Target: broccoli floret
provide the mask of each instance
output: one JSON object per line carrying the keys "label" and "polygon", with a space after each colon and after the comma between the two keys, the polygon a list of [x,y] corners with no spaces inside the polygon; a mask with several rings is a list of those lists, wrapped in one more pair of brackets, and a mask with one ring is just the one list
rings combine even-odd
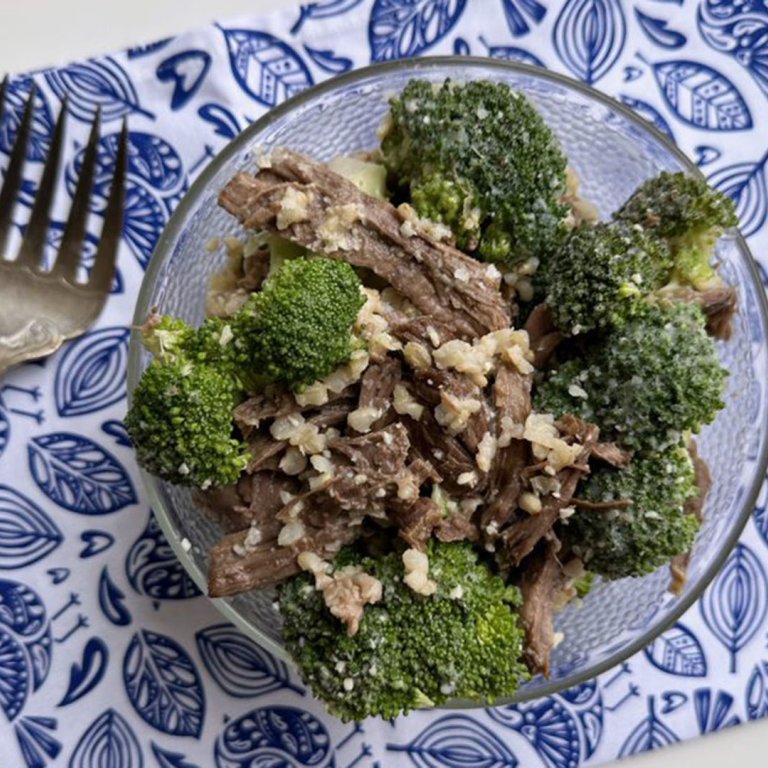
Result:
{"label": "broccoli floret", "polygon": [[615,215],[616,219],[638,224],[668,241],[675,260],[675,278],[678,282],[690,284],[702,291],[718,278],[710,263],[713,246],[725,230],[738,224],[733,201],[722,193],[711,188],[703,178],[692,177],[681,172],[664,172],[643,183]]}
{"label": "broccoli floret", "polygon": [[503,83],[480,81],[459,84],[448,81],[440,85],[413,79],[391,103],[391,116],[382,143],[383,159],[391,175],[409,191],[411,201],[420,216],[443,222],[453,230],[459,246],[487,260],[515,264],[541,252],[562,234],[566,207],[559,201],[565,190],[565,157],[555,136],[529,101]]}
{"label": "broccoli floret", "polygon": [[404,571],[401,555],[393,553],[374,559],[343,551],[333,567],[356,565],[383,582],[383,600],[366,608],[357,633],[351,638],[344,633],[342,624],[331,615],[308,575],[300,575],[280,587],[279,603],[284,622],[282,635],[307,684],[342,720],[361,719],[373,715],[390,718],[415,707],[438,705],[453,697],[489,701],[514,691],[526,672],[522,662],[523,634],[516,609],[521,600],[519,590],[506,584],[479,561],[470,544],[433,542],[429,549],[429,575],[439,586],[433,596],[420,596],[402,582]]}
{"label": "broccoli floret", "polygon": [[150,351],[155,358],[167,361],[175,359],[184,352],[186,347],[195,336],[195,329],[181,319],[157,314],[153,311],[149,316],[143,326],[139,328],[143,345]]}
{"label": "broccoli floret", "polygon": [[207,365],[197,365],[180,357],[169,362],[155,360],[145,371],[135,391],[125,424],[134,446],[139,463],[150,472],[172,483],[202,487],[225,485],[236,481],[248,461],[244,445],[232,437],[232,410],[236,402],[230,377]]}
{"label": "broccoli floret", "polygon": [[591,591],[596,577],[595,573],[587,571],[574,582],[573,587],[576,593],[576,598],[583,599]]}
{"label": "broccoli floret", "polygon": [[535,395],[536,410],[556,414],[570,413],[598,423],[605,434],[631,448],[661,448],[678,442],[684,431],[697,432],[703,425],[711,422],[723,406],[722,393],[727,372],[721,367],[716,346],[705,330],[705,318],[698,306],[685,304],[645,304],[639,314],[595,344],[583,361],[571,360],[564,364],[540,384]]}
{"label": "broccoli floret", "polygon": [[596,329],[605,329],[620,324],[637,311],[645,295],[667,284],[672,266],[672,259],[665,241],[647,233],[640,227],[626,223],[602,224],[581,226],[572,231],[561,248],[545,262],[537,275],[546,294],[545,300],[551,309],[555,322],[563,332],[574,335]]}
{"label": "broccoli floret", "polygon": [[660,453],[651,453],[635,458],[627,469],[598,468],[581,484],[578,493],[581,498],[594,502],[632,501],[631,505],[596,510],[580,509],[568,521],[568,525],[564,528],[566,541],[589,569],[611,579],[644,575],[666,563],[673,557],[689,550],[699,526],[697,518],[684,512],[685,502],[698,494],[692,462],[687,450],[680,446],[674,446]]}
{"label": "broccoli floret", "polygon": [[365,301],[358,276],[348,264],[328,259],[299,257],[284,262],[277,272],[268,278],[260,292],[253,294],[233,322],[234,335],[244,342],[247,358],[253,372],[296,389],[322,378],[348,359],[353,349],[352,328],[358,313]]}

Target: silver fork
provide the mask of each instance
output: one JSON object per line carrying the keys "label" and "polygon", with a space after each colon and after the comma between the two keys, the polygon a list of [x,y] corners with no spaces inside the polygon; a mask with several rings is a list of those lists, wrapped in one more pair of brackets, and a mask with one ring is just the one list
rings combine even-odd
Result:
{"label": "silver fork", "polygon": [[[21,246],[15,259],[8,259],[5,251],[12,224],[12,213],[22,184],[23,168],[30,136],[36,92],[33,86],[23,115],[0,194],[0,376],[10,367],[26,360],[45,357],[60,347],[64,340],[79,336],[89,328],[101,311],[111,288],[118,246],[122,230],[127,146],[127,127],[123,125],[109,198],[104,213],[104,223],[95,258],[86,283],[77,281],[96,165],[101,116],[96,114],[84,154],[81,172],[56,258],[49,271],[42,268],[46,239],[63,144],[67,105],[64,100],[53,134],[51,146]],[[9,82],[7,76],[0,86],[0,119]]]}

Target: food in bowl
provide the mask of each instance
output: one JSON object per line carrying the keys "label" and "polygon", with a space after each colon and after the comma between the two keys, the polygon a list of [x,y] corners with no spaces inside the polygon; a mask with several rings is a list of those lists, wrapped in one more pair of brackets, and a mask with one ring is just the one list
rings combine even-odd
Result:
{"label": "food in bowl", "polygon": [[708,484],[707,468],[696,452],[694,436],[720,410],[724,378],[714,338],[727,339],[737,296],[711,265],[714,243],[735,221],[732,203],[695,177],[665,173],[644,183],[608,222],[598,222],[554,136],[524,96],[497,82],[433,85],[413,80],[394,100],[379,149],[323,164],[284,148],[260,157],[258,173],[237,175],[221,191],[220,202],[252,234],[233,251],[227,268],[210,286],[209,317],[198,330],[155,312],[141,330],[154,359],[135,390],[127,423],[141,465],[167,481],[198,487],[202,514],[213,514],[227,531],[210,555],[209,594],[221,597],[278,583],[284,640],[312,690],[344,719],[385,716],[458,698],[488,701],[511,693],[528,674],[548,673],[555,610],[588,591],[593,580],[642,576],[674,559],[674,581],[684,578],[685,555],[694,540]]}

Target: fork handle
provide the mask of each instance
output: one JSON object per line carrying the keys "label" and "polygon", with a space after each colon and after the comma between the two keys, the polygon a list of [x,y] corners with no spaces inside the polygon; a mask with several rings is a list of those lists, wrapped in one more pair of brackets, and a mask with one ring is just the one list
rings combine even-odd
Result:
{"label": "fork handle", "polygon": [[10,368],[24,361],[48,356],[58,349],[64,341],[55,324],[46,319],[35,319],[15,334],[4,336],[0,335],[0,378]]}

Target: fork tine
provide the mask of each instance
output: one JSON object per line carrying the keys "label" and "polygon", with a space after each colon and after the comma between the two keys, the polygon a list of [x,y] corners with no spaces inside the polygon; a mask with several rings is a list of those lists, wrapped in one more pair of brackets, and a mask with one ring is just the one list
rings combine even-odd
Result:
{"label": "fork tine", "polygon": [[57,258],[51,272],[71,282],[76,279],[78,266],[80,262],[82,245],[85,236],[91,191],[96,164],[101,118],[100,110],[97,110],[83,158],[81,170],[68,219],[62,237]]}
{"label": "fork tine", "polygon": [[[34,109],[34,104],[37,90],[35,84],[33,83],[18,132],[7,170],[5,180],[0,191],[0,259],[3,256],[12,222],[12,213],[21,184],[23,166],[26,156]],[[7,87],[7,78],[4,84],[4,94]]]}
{"label": "fork tine", "polygon": [[50,154],[46,162],[31,215],[28,223],[17,260],[21,264],[34,268],[41,264],[45,245],[50,213],[59,167],[65,127],[68,101],[64,98],[52,139]]}
{"label": "fork tine", "polygon": [[120,137],[111,190],[104,217],[104,223],[99,244],[88,284],[89,288],[102,291],[106,294],[110,289],[115,270],[118,247],[122,235],[125,188],[124,180],[126,171],[128,135],[127,123],[124,119]]}

